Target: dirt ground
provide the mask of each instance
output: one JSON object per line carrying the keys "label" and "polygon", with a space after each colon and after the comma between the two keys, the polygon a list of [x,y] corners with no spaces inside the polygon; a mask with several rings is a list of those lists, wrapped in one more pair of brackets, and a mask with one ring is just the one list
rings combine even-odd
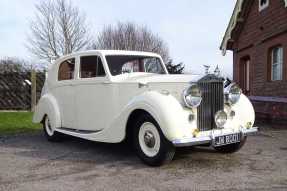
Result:
{"label": "dirt ground", "polygon": [[3,137],[0,136],[0,190],[6,191],[11,190],[61,190],[65,191],[74,190],[120,190],[124,191],[131,190],[207,190],[287,190],[287,129],[272,129],[265,127],[257,136],[249,137],[246,144],[238,153],[227,155],[217,153],[211,148],[192,148],[178,149],[174,161],[162,167],[154,168],[144,165],[125,144],[108,144],[96,143],[74,138],[69,138],[59,143],[48,143],[42,133]]}

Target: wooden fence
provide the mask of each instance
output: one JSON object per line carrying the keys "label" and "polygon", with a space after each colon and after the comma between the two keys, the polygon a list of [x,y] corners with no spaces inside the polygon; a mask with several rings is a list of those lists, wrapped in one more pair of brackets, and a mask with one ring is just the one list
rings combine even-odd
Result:
{"label": "wooden fence", "polygon": [[0,110],[33,110],[34,107],[37,101],[40,97],[42,88],[45,80],[45,72],[40,72],[31,71],[27,72],[18,72],[0,73]]}

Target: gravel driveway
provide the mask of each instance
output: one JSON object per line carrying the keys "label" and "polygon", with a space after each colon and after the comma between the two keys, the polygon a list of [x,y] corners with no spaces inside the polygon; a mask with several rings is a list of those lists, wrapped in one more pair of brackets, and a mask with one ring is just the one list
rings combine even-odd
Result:
{"label": "gravel driveway", "polygon": [[74,190],[120,190],[124,191],[129,190],[239,190],[287,190],[287,130],[276,130],[267,128],[256,136],[249,138],[244,148],[235,154],[225,155],[214,152],[211,148],[187,148],[178,150],[175,158],[173,162],[167,165],[157,168],[152,168],[144,165],[139,160],[124,144],[108,144],[96,143],[74,138],[69,138],[60,143],[50,143],[46,141],[42,133],[35,134],[4,137],[0,138],[0,190],[6,191],[11,190],[61,190],[65,191]]}

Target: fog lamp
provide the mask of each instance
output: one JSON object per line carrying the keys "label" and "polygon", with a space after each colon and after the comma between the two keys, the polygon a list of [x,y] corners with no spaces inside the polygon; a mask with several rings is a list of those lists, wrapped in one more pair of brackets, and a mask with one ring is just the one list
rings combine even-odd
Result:
{"label": "fog lamp", "polygon": [[218,111],[215,115],[215,122],[217,126],[217,127],[222,128],[224,128],[222,127],[226,124],[227,120],[227,115],[225,111],[221,110],[222,111]]}

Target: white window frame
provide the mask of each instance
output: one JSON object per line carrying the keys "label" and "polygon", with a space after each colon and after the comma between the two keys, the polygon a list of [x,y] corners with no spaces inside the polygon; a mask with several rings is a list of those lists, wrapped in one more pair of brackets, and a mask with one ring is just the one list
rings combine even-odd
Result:
{"label": "white window frame", "polygon": [[[282,81],[283,79],[283,61],[284,56],[283,47],[281,46],[277,46],[273,48],[272,47],[271,54],[271,81]],[[278,56],[276,64],[274,61],[274,54],[275,54],[274,52],[277,48],[278,50],[278,55],[275,56]],[[278,71],[277,78],[274,77],[274,67],[277,66]]]}
{"label": "white window frame", "polygon": [[266,4],[262,5],[261,4],[261,0],[258,0],[259,6],[259,11],[261,11],[265,9],[269,6],[269,0],[266,0]]}

